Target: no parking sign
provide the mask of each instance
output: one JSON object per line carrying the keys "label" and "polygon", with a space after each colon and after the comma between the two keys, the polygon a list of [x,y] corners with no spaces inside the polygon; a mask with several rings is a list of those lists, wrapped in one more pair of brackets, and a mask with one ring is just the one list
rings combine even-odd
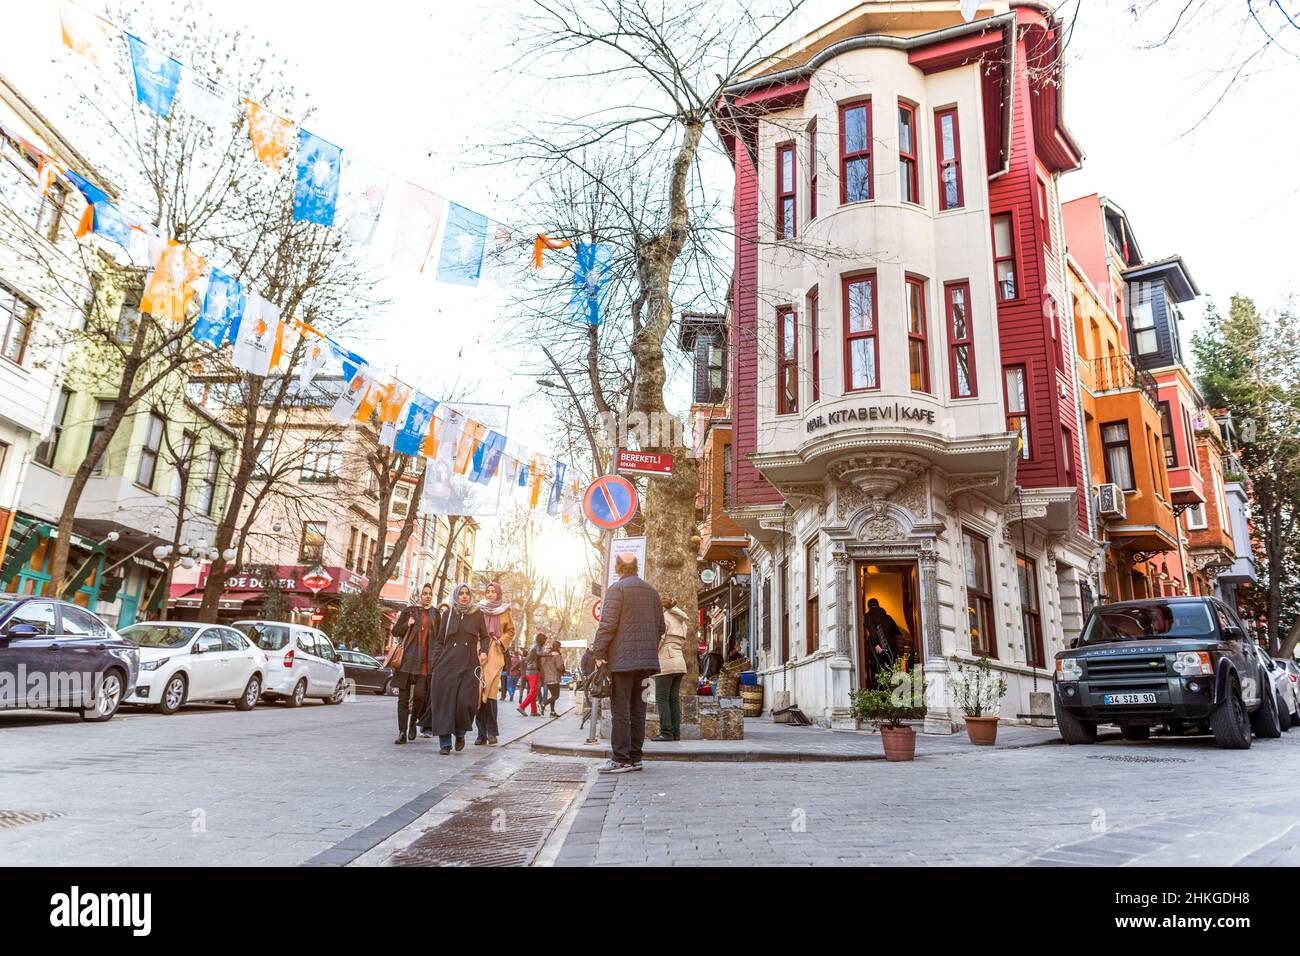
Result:
{"label": "no parking sign", "polygon": [[584,496],[584,512],[589,521],[604,530],[614,530],[623,526],[635,516],[638,506],[638,498],[635,488],[627,479],[617,475],[608,475],[597,478],[588,488]]}

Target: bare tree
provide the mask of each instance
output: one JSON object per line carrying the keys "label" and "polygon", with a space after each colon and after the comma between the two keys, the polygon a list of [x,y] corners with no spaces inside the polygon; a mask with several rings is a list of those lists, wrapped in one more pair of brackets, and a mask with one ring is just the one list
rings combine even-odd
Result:
{"label": "bare tree", "polygon": [[540,546],[539,541],[545,519],[534,510],[517,504],[512,510],[499,519],[489,550],[488,565],[492,573],[500,579],[510,601],[520,614],[515,624],[520,637],[532,639],[531,628],[538,611],[542,607],[551,586],[551,577],[545,566],[545,555]]}

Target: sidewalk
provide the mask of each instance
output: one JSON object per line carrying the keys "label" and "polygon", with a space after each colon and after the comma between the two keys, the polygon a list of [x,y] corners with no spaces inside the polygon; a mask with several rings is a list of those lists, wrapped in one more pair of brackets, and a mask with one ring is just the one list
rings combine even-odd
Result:
{"label": "sidewalk", "polygon": [[[735,741],[692,740],[668,743],[645,742],[644,757],[648,760],[723,762],[808,762],[884,760],[883,746],[879,735],[852,731],[834,731],[817,727],[801,727],[772,723],[769,717],[745,719],[745,740]],[[1057,730],[1002,724],[995,747],[978,747],[970,744],[964,731],[945,736],[917,734],[916,758],[1001,749],[1014,749],[1060,742]],[[577,708],[529,737],[531,752],[556,756],[605,758],[611,756],[606,739],[594,745],[585,744],[586,728],[580,728]]]}

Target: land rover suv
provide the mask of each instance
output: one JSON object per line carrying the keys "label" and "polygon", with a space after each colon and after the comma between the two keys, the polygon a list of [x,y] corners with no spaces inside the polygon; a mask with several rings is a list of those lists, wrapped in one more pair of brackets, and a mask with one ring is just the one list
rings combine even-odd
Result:
{"label": "land rover suv", "polygon": [[1244,749],[1250,747],[1253,735],[1272,739],[1282,735],[1277,695],[1272,680],[1251,650],[1246,632],[1232,610],[1215,598],[1187,597],[1117,602],[1096,607],[1072,648],[1056,654],[1055,705],[1060,736],[1068,744],[1095,743],[1099,724],[1116,724],[1127,740],[1145,740],[1153,728],[1163,727],[1176,734],[1195,731],[1212,733],[1219,748]]}

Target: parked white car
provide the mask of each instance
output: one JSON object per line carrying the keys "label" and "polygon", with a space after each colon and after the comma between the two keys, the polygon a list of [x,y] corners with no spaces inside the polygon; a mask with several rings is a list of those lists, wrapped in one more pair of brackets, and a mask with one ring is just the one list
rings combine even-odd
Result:
{"label": "parked white car", "polygon": [[268,668],[263,693],[270,699],[282,699],[290,707],[300,706],[307,697],[315,697],[330,705],[343,702],[346,688],[344,668],[331,642],[323,632],[305,625],[257,620],[236,621],[234,626],[251,640],[268,658]]}
{"label": "parked white car", "polygon": [[120,635],[140,648],[140,670],[135,689],[123,703],[150,705],[161,714],[173,714],[185,703],[208,701],[233,703],[239,711],[251,710],[261,697],[268,666],[267,657],[239,631],[222,625],[163,621],[136,623],[123,629]]}

